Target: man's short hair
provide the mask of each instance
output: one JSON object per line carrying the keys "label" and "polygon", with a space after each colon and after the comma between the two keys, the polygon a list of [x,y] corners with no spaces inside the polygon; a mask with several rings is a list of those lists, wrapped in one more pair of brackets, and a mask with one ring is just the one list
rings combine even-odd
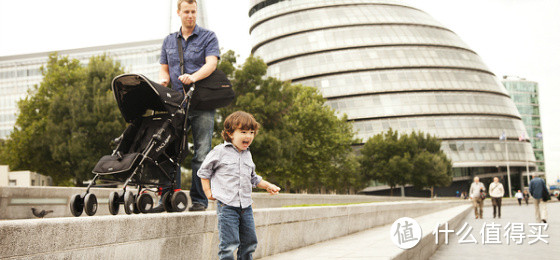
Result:
{"label": "man's short hair", "polygon": [[189,4],[197,4],[197,1],[195,0],[178,0],[177,3],[177,9],[180,10],[181,6],[181,5],[183,2],[187,2]]}
{"label": "man's short hair", "polygon": [[254,117],[249,113],[242,111],[236,111],[228,116],[224,121],[224,128],[221,134],[224,140],[228,142],[233,142],[229,135],[233,133],[236,129],[247,130],[254,130],[256,135],[260,126]]}

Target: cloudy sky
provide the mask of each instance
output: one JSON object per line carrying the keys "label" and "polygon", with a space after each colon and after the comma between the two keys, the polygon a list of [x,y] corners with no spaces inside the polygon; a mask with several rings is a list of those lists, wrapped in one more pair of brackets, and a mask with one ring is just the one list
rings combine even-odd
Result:
{"label": "cloudy sky", "polygon": [[[539,83],[542,121],[547,172],[549,181],[560,179],[560,123],[556,117],[560,110],[560,51],[558,47],[560,40],[560,1],[554,0],[411,0],[405,2],[427,12],[444,25],[458,34],[483,60],[496,75],[513,75],[522,77]],[[73,0],[28,0],[24,1],[0,0],[0,56],[51,51],[162,38],[169,32],[170,22],[173,28],[178,28],[179,24],[169,2],[158,0],[99,0],[95,1]],[[234,50],[243,59],[249,55],[249,38],[248,1],[216,0],[206,0],[208,27],[217,33],[222,48]],[[171,23],[168,15],[173,12]]]}

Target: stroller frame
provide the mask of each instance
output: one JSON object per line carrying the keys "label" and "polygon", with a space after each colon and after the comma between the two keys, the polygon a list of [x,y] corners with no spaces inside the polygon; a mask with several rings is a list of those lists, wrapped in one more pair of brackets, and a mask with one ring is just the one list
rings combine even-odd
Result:
{"label": "stroller frame", "polygon": [[[188,197],[180,189],[176,189],[177,185],[175,175],[180,173],[180,164],[187,152],[187,118],[194,89],[192,86],[181,94],[169,89],[151,81],[141,74],[124,74],[114,78],[112,84],[114,94],[120,109],[126,121],[130,123],[121,136],[114,140],[117,145],[112,154],[101,158],[94,170],[94,177],[83,194],[74,194],[70,199],[70,211],[75,216],[80,216],[84,210],[89,217],[96,213],[98,205],[96,195],[90,192],[91,187],[105,187],[123,183],[123,190],[111,192],[109,196],[109,212],[114,215],[118,214],[120,204],[124,205],[125,214],[138,213],[150,213],[154,203],[152,197],[147,191],[156,192],[161,196],[164,208],[167,212],[182,212],[188,207]],[[140,114],[125,107],[122,100],[123,94],[119,100],[115,82],[119,79],[126,81],[127,77],[132,77],[141,83],[149,85],[163,103],[157,104],[157,109],[148,108]],[[132,130],[137,132],[133,135],[138,137],[140,129],[136,122],[151,119],[163,119],[164,122],[151,137],[148,143],[141,153],[136,152],[123,155],[121,150],[126,143],[124,139]],[[128,169],[106,173],[95,172],[104,159],[116,161],[120,162],[123,160],[130,164]],[[144,180],[140,177],[146,177],[146,172],[150,169],[143,169],[151,165],[157,167],[161,176],[168,182],[150,181]],[[165,152],[173,134],[178,135],[179,141],[179,153],[175,156],[170,156]],[[182,128],[178,131],[174,126],[171,119],[176,116],[183,116],[183,124],[175,126]],[[179,105],[161,97],[162,93],[167,94],[167,98],[177,100],[179,95],[183,96]],[[156,118],[158,111],[163,111],[162,107],[166,108],[168,113],[160,118]],[[176,131],[166,136],[165,131],[170,125]],[[167,164],[167,168],[174,167],[174,174],[169,174],[162,164]],[[132,172],[126,179],[115,177],[120,174],[124,174]],[[130,186],[138,186],[137,193],[126,189]],[[152,116],[142,117],[148,109],[152,110]],[[149,156],[155,152],[159,153],[156,158]],[[105,181],[105,184],[96,185],[97,181]],[[178,108],[171,113],[169,107]],[[114,178],[104,178],[105,174]],[[157,187],[157,190],[151,190],[152,187]]]}

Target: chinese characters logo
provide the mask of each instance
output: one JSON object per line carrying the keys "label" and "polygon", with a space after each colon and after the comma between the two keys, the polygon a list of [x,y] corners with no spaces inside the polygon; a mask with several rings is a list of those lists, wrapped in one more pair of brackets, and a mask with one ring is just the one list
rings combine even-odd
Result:
{"label": "chinese characters logo", "polygon": [[403,217],[398,219],[392,224],[390,232],[391,238],[393,242],[397,246],[402,249],[408,249],[412,248],[418,244],[421,239],[422,235],[422,231],[420,226],[416,220],[407,217]]}

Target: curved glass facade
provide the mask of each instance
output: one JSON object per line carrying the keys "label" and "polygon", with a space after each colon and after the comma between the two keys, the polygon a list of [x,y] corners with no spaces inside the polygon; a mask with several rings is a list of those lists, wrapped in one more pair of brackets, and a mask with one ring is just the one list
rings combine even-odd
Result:
{"label": "curved glass facade", "polygon": [[[524,167],[526,160],[535,161],[530,142],[519,141],[517,137],[526,131],[520,114],[501,83],[476,54],[452,31],[444,27],[425,12],[397,1],[383,0],[298,0],[284,1],[252,0],[250,8],[252,53],[262,58],[268,65],[268,75],[300,84],[317,87],[327,99],[327,104],[347,116],[352,122],[358,138],[365,142],[368,138],[391,128],[402,132],[421,131],[443,138],[442,149],[452,159],[455,168],[468,168],[468,172],[477,172],[474,168],[497,169],[508,164],[512,166],[519,164]],[[499,137],[504,130],[508,138],[507,142],[499,141]],[[507,143],[509,152],[507,159],[503,148]]]}
{"label": "curved glass facade", "polygon": [[335,28],[313,31],[303,34],[298,34],[281,38],[270,42],[258,48],[253,54],[273,62],[283,58],[332,49],[340,49],[362,47],[366,46],[399,45],[427,45],[452,46],[462,48],[469,48],[465,45],[457,44],[458,37],[452,32],[438,28],[419,26],[389,25],[385,26],[371,25],[364,26],[354,26],[341,29]]}
{"label": "curved glass facade", "polygon": [[428,90],[455,90],[478,91],[485,91],[504,94],[502,87],[496,83],[495,77],[489,74],[477,71],[461,70],[437,69],[394,69],[390,70],[384,70],[348,73],[319,77],[297,82],[308,86],[315,86],[321,89],[324,97],[329,98],[350,95],[381,93],[386,92],[421,91]]}

